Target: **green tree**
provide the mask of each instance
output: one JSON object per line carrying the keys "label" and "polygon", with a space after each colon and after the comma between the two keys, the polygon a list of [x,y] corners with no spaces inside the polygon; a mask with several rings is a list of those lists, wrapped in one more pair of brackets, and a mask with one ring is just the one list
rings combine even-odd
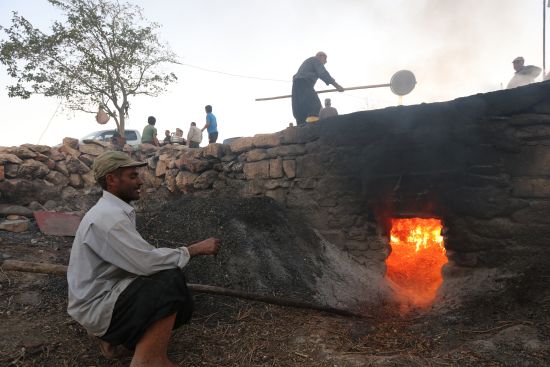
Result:
{"label": "green tree", "polygon": [[128,115],[129,99],[137,95],[156,96],[166,89],[167,85],[177,80],[175,74],[161,69],[164,64],[177,62],[176,55],[160,42],[155,32],[159,28],[158,24],[149,22],[142,16],[142,9],[134,5],[107,0],[47,0],[54,6],[62,10],[65,19],[53,23],[50,34],[43,33],[23,17],[14,12],[11,27],[0,27],[7,36],[0,44],[0,62],[7,66],[7,73],[18,81],[8,87],[9,97],[29,98],[33,93],[62,98],[68,108],[95,114],[99,106],[115,120],[119,132],[124,136],[125,119]]}

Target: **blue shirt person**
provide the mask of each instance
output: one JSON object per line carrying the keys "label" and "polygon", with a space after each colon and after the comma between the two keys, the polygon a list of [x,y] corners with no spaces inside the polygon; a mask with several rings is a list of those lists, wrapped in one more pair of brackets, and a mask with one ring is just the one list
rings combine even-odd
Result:
{"label": "blue shirt person", "polygon": [[212,112],[212,107],[211,105],[207,105],[205,106],[206,118],[206,122],[205,126],[200,130],[203,131],[207,129],[209,140],[209,144],[214,143],[216,142],[218,137],[217,122],[215,115]]}

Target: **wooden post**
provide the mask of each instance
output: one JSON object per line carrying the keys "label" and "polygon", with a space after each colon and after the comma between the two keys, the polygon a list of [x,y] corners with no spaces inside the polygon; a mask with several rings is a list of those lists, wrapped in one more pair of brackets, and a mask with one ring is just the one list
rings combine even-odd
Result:
{"label": "wooden post", "polygon": [[[188,283],[188,288],[195,292],[213,294],[217,295],[241,298],[260,302],[298,308],[310,309],[347,316],[366,317],[366,315],[358,314],[351,311],[333,308],[329,306],[320,305],[289,299],[272,296],[261,295],[235,290],[214,286]],[[39,273],[49,274],[62,276],[66,276],[67,270],[67,266],[57,264],[28,262],[15,260],[6,260],[0,263],[0,268],[6,271],[13,271]]]}

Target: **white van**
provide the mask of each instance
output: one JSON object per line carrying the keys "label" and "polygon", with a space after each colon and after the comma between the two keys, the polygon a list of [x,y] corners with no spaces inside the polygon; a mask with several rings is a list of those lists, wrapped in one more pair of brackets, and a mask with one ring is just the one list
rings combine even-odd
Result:
{"label": "white van", "polygon": [[[97,140],[105,142],[109,142],[113,136],[116,130],[100,130],[102,131],[97,131],[89,134],[80,139],[80,143],[86,143],[86,140]],[[141,144],[141,135],[138,130],[130,129],[125,130],[126,143],[132,146],[136,146]]]}

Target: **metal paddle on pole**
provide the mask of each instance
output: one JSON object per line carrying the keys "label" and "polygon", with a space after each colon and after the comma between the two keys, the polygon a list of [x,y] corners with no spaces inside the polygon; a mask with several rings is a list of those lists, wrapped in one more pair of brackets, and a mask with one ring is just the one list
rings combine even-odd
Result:
{"label": "metal paddle on pole", "polygon": [[[393,75],[389,83],[372,85],[360,86],[344,88],[344,91],[363,89],[377,88],[386,87],[390,87],[391,91],[398,96],[402,96],[407,94],[411,92],[414,88],[416,83],[416,79],[414,75],[411,71],[407,70],[400,70]],[[254,101],[263,101],[279,99],[290,98],[292,95],[285,95],[281,96],[270,97],[262,98],[258,98]],[[337,89],[330,89],[326,90],[318,91],[315,93],[325,93],[337,91]]]}

